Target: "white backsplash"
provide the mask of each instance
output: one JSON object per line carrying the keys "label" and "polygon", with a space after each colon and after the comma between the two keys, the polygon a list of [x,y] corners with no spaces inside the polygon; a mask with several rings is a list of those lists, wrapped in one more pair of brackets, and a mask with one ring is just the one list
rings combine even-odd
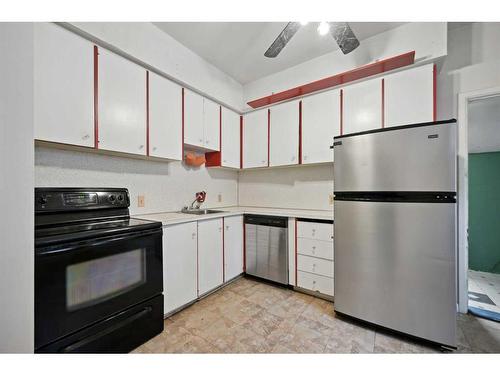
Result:
{"label": "white backsplash", "polygon": [[241,171],[239,177],[239,204],[243,206],[253,206],[287,208],[325,210],[330,210],[334,207],[329,204],[329,195],[333,193],[333,164],[324,164],[323,165],[292,167],[282,168],[260,169]]}
{"label": "white backsplash", "polygon": [[[35,147],[35,187],[44,187],[50,186],[59,187],[125,187],[129,189],[131,199],[130,214],[141,214],[180,210],[183,205],[188,205],[194,200],[195,192],[205,190],[207,194],[207,199],[203,206],[214,207],[237,205],[237,190],[238,172],[222,169],[188,168],[179,162],[161,162],[79,152],[54,149],[42,147]],[[145,195],[145,207],[137,207],[137,195]],[[218,194],[221,194],[222,201],[218,202]]]}

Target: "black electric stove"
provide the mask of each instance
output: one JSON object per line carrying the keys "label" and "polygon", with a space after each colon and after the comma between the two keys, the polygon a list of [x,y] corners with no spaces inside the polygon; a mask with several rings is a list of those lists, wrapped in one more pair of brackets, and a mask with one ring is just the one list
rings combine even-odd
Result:
{"label": "black electric stove", "polygon": [[130,218],[129,211],[130,200],[127,189],[105,188],[35,188],[35,352],[90,353],[115,353],[128,352],[163,330],[162,223]]}

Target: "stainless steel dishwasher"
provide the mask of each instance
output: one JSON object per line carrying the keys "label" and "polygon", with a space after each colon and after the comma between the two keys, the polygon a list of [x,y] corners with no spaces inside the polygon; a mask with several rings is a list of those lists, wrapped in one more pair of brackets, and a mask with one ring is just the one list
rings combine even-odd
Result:
{"label": "stainless steel dishwasher", "polygon": [[245,239],[246,273],[261,278],[288,285],[288,218],[284,217],[265,216],[257,215],[245,215]]}

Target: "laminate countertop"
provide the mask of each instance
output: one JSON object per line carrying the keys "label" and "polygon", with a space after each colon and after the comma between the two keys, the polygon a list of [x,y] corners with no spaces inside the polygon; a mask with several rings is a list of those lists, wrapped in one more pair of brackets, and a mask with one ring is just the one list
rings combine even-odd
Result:
{"label": "laminate countertop", "polygon": [[137,215],[133,215],[134,218],[156,221],[160,221],[164,225],[170,225],[188,222],[204,220],[215,218],[240,215],[245,214],[254,214],[270,216],[282,216],[292,218],[300,218],[322,220],[333,220],[333,210],[314,210],[298,209],[278,208],[258,207],[236,206],[229,207],[216,207],[210,209],[221,211],[217,213],[202,215],[189,214],[178,212],[165,212]]}

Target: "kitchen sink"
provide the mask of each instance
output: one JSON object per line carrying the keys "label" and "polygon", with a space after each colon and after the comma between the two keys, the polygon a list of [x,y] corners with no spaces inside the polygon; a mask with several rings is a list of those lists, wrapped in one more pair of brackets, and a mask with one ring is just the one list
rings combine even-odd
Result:
{"label": "kitchen sink", "polygon": [[205,209],[193,209],[191,210],[184,210],[180,211],[181,213],[198,215],[202,215],[219,213],[224,212],[219,210]]}

